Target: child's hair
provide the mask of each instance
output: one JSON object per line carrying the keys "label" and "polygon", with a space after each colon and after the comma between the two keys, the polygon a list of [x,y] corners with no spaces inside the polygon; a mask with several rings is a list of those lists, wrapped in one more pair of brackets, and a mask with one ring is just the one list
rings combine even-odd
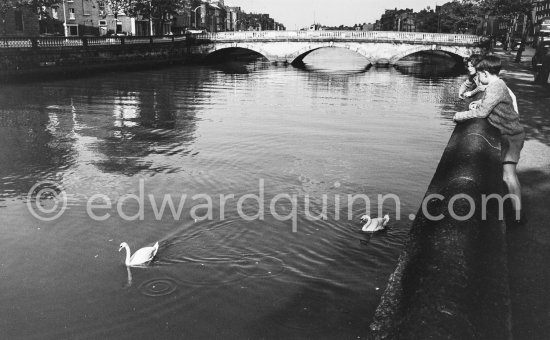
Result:
{"label": "child's hair", "polygon": [[[466,64],[469,63],[471,63],[473,67],[477,70],[476,66],[483,58],[484,57],[480,54],[473,54],[466,59]],[[470,82],[474,82],[474,78],[476,77],[476,73],[472,74],[468,74]]]}
{"label": "child's hair", "polygon": [[473,54],[467,58],[466,61],[466,62],[470,62],[474,67],[483,59],[483,56],[480,54]]}
{"label": "child's hair", "polygon": [[490,55],[492,56],[487,56],[485,57],[475,66],[477,71],[486,71],[494,75],[498,75],[502,67],[502,63],[499,57]]}

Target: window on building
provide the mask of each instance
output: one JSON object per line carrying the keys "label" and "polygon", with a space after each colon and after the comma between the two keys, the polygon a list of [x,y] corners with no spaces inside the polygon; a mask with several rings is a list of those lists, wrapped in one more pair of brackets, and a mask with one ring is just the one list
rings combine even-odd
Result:
{"label": "window on building", "polygon": [[71,36],[78,36],[78,25],[67,25],[68,31],[68,35]]}
{"label": "window on building", "polygon": [[82,11],[84,16],[87,16],[91,15],[90,10],[90,5],[88,0],[81,0],[82,2]]}
{"label": "window on building", "polygon": [[106,14],[105,9],[105,5],[104,1],[100,1],[102,0],[98,1],[98,11],[100,16],[104,16]]}
{"label": "window on building", "polygon": [[58,7],[52,7],[51,10],[52,18],[54,19],[58,19]]}
{"label": "window on building", "polygon": [[122,33],[122,23],[118,22],[116,24],[116,33]]}
{"label": "window on building", "polygon": [[69,19],[71,20],[75,20],[75,9],[73,8],[69,8]]}
{"label": "window on building", "polygon": [[105,20],[99,20],[99,26],[107,26],[107,21]]}
{"label": "window on building", "polygon": [[15,30],[18,31],[22,32],[24,30],[23,21],[23,13],[21,10],[18,10],[14,11],[15,26]]}

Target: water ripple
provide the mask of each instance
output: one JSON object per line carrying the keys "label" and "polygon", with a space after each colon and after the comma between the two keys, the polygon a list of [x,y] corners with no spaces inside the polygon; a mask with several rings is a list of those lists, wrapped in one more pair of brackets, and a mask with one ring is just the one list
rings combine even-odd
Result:
{"label": "water ripple", "polygon": [[247,256],[240,261],[238,271],[246,276],[251,277],[268,277],[275,276],[279,275],[283,273],[285,269],[285,265],[283,261],[275,257],[271,256]]}
{"label": "water ripple", "polygon": [[175,292],[178,288],[178,284],[176,280],[169,278],[157,278],[144,282],[139,286],[139,290],[141,294],[148,296],[155,297],[159,297],[169,295]]}

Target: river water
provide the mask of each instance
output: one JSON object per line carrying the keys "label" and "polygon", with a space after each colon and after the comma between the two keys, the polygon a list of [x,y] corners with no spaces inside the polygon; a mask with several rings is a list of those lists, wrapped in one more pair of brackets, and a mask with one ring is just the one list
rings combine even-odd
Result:
{"label": "river water", "polygon": [[[453,129],[452,114],[458,105],[455,93],[463,76],[450,71],[450,61],[440,57],[418,57],[402,62],[398,68],[366,68],[363,58],[342,49],[324,49],[307,56],[305,69],[277,66],[260,61],[177,67],[130,73],[108,73],[82,79],[54,80],[0,87],[0,233],[0,338],[180,338],[197,339],[364,338],[368,326],[404,243],[411,223]],[[159,242],[160,250],[152,263],[144,267],[127,269],[124,263],[125,250],[117,251],[124,240],[133,250]],[[378,209],[392,217],[387,230],[373,235],[360,232],[359,219],[369,206],[371,215],[378,215]]]}

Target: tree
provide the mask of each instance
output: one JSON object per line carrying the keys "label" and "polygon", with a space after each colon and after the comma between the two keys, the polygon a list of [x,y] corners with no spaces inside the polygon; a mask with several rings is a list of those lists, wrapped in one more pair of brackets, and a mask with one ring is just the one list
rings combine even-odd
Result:
{"label": "tree", "polygon": [[463,0],[461,1],[455,0],[453,1],[442,5],[439,15],[440,27],[440,31],[450,33],[462,33],[474,31],[478,24],[481,23],[481,18],[478,5],[468,0]]}
{"label": "tree", "polygon": [[428,8],[422,10],[416,14],[416,25],[417,31],[421,32],[434,33],[438,32],[438,14]]}
{"label": "tree", "polygon": [[[161,32],[161,25],[168,20],[168,16],[176,14],[190,4],[193,4],[197,2],[185,0],[135,0],[130,4],[132,4],[128,9],[128,14],[132,16],[140,15],[144,18],[146,18],[157,25],[157,32]],[[124,0],[117,0],[122,1]]]}
{"label": "tree", "polygon": [[132,4],[132,0],[105,0],[105,2],[109,8],[115,18],[115,20],[118,19],[118,15],[122,12],[125,13],[128,11]]}
{"label": "tree", "polygon": [[[524,49],[528,33],[531,29],[533,25],[532,18],[532,12],[536,3],[531,0],[474,0],[484,13],[489,14],[516,21],[523,15],[527,20],[527,24],[522,35],[521,44],[516,56],[515,61],[518,64],[521,60],[521,56]],[[509,44],[511,44],[513,31],[509,28],[507,40]]]}

